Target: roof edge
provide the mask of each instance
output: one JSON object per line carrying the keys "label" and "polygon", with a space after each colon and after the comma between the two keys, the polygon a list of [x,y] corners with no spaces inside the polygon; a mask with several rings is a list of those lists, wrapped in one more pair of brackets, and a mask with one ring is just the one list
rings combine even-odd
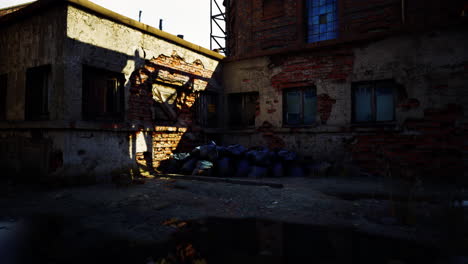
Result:
{"label": "roof edge", "polygon": [[76,5],[76,6],[88,9],[115,21],[123,24],[151,34],[159,37],[163,39],[191,50],[208,56],[215,59],[220,60],[226,57],[221,54],[216,52],[182,39],[176,36],[140,22],[117,13],[87,0],[64,0],[67,2]]}
{"label": "roof edge", "polygon": [[[23,5],[28,5],[19,10],[6,15],[0,18],[0,26],[5,23],[11,22],[17,19],[34,15],[36,11],[50,7],[52,5],[62,3],[75,6],[78,8],[86,9],[97,14],[113,21],[155,36],[172,43],[217,60],[221,60],[225,58],[225,56],[219,53],[200,46],[180,38],[176,36],[132,19],[105,8],[87,0],[38,0],[40,1],[31,2]],[[9,9],[13,7],[8,7]]]}
{"label": "roof edge", "polygon": [[7,10],[17,8],[23,7],[31,4],[35,2],[33,1],[29,1],[31,2],[28,2],[20,4],[15,5],[2,8],[0,8],[0,11],[5,10]]}

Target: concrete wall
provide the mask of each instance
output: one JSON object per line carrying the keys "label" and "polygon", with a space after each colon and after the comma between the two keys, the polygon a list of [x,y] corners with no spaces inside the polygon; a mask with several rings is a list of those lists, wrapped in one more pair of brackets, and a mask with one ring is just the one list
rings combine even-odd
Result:
{"label": "concrete wall", "polygon": [[[255,129],[245,130],[231,130],[229,136],[224,137],[225,143],[243,143],[249,146],[260,145],[283,147],[297,151],[303,155],[318,160],[338,161],[347,158],[352,158],[355,162],[372,171],[381,170],[382,164],[378,164],[375,147],[379,145],[382,149],[389,150],[391,146],[394,156],[389,153],[388,160],[405,153],[402,163],[417,164],[419,169],[431,163],[437,163],[439,176],[443,169],[460,174],[463,170],[463,144],[466,144],[466,135],[462,132],[467,121],[466,117],[468,98],[468,54],[465,48],[468,44],[468,37],[462,28],[452,27],[451,29],[391,37],[381,40],[346,45],[339,48],[287,53],[228,62],[224,66],[224,80],[226,93],[239,92],[258,91],[260,99],[260,112],[257,116]],[[396,122],[388,126],[356,126],[351,121],[351,86],[352,82],[393,79],[402,87],[396,103]],[[315,126],[287,128],[283,125],[282,106],[282,89],[301,86],[315,86],[317,90],[318,104]],[[431,154],[442,150],[454,153],[448,161]],[[430,143],[424,141],[432,137],[437,137],[439,141]],[[412,135],[411,139],[403,135]],[[446,138],[452,139],[449,143]]]}

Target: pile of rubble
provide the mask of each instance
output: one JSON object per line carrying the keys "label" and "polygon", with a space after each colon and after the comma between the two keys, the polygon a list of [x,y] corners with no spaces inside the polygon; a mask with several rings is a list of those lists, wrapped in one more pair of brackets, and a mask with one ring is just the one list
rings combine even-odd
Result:
{"label": "pile of rubble", "polygon": [[282,149],[273,151],[263,147],[254,147],[248,149],[241,145],[219,146],[212,142],[212,143],[194,148],[191,153],[179,153],[173,154],[171,158],[165,161],[159,169],[162,173],[200,175],[222,177],[247,177],[252,178],[275,177],[284,177],[288,176],[301,177],[312,174],[324,174],[330,168],[330,164],[324,162],[320,163],[309,163],[301,162],[295,152]]}

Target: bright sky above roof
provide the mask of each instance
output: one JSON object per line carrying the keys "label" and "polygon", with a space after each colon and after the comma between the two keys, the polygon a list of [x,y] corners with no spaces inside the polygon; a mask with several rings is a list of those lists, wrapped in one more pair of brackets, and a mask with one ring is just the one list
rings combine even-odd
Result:
{"label": "bright sky above roof", "polygon": [[[210,0],[118,0],[90,0],[93,2],[113,11],[138,21],[139,11],[142,10],[141,22],[159,29],[159,19],[163,19],[163,30],[167,32],[175,35],[179,34],[184,35],[184,39],[193,43],[209,49],[210,47]],[[0,8],[16,5],[33,1],[31,0],[0,0]]]}

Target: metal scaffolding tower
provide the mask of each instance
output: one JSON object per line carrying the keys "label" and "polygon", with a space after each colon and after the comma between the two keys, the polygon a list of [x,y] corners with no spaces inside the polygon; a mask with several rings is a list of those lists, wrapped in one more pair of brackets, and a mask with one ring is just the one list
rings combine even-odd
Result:
{"label": "metal scaffolding tower", "polygon": [[[218,50],[225,55],[227,55],[226,42],[227,37],[226,24],[226,12],[225,12],[228,1],[226,0],[220,5],[221,0],[210,0],[210,14],[211,18],[210,23],[210,50]],[[223,4],[224,8],[220,8]]]}

